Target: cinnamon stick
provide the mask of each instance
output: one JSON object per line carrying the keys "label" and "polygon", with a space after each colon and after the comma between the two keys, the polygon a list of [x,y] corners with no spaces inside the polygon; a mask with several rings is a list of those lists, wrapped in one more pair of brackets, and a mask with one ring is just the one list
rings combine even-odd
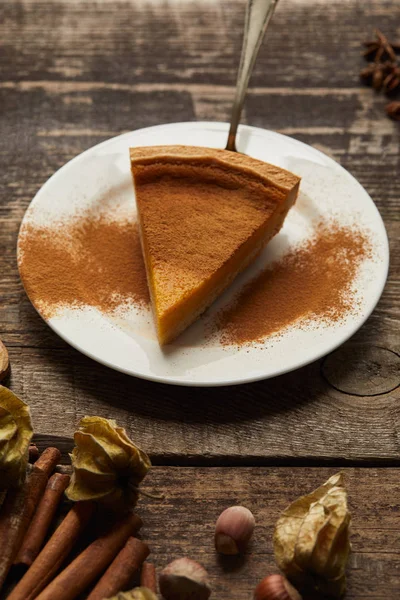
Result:
{"label": "cinnamon stick", "polygon": [[[36,600],[73,600],[89,586],[109,565],[126,542],[130,535],[139,529],[142,523],[140,518],[132,512],[118,523],[113,525],[110,529],[91,544],[66,567],[36,598]],[[11,595],[8,600],[17,600]]]}
{"label": "cinnamon stick", "polygon": [[44,494],[38,506],[29,528],[24,538],[16,558],[13,564],[20,565],[30,566],[38,554],[42,546],[51,523],[63,494],[69,483],[70,477],[66,475],[55,473],[48,481]]}
{"label": "cinnamon stick", "polygon": [[145,587],[152,591],[152,592],[157,593],[157,583],[156,570],[154,564],[145,561],[142,568],[140,582],[141,587]]}
{"label": "cinnamon stick", "polygon": [[45,587],[54,576],[68,555],[87,525],[95,509],[95,503],[91,502],[78,502],[73,506],[28,570],[8,597],[8,600],[33,600]]}
{"label": "cinnamon stick", "polygon": [[40,499],[42,497],[47,481],[47,475],[34,467],[28,475],[23,485],[15,490],[9,490],[3,503],[0,517],[0,591],[2,587],[16,555],[18,551],[25,532],[28,528]]}
{"label": "cinnamon stick", "polygon": [[97,584],[89,595],[87,600],[103,600],[115,595],[118,591],[125,590],[129,585],[134,575],[140,568],[142,564],[150,552],[149,547],[141,541],[131,536],[122,549],[108,568]]}
{"label": "cinnamon stick", "polygon": [[35,463],[39,457],[39,451],[38,447],[34,444],[30,444],[29,447],[29,463]]}
{"label": "cinnamon stick", "polygon": [[35,467],[40,469],[47,474],[48,478],[55,468],[61,457],[61,453],[58,448],[52,447],[48,447],[43,451],[41,455],[35,463]]}
{"label": "cinnamon stick", "polygon": [[0,565],[0,591],[7,576],[17,550],[18,539],[24,504],[25,492],[24,486],[23,488],[13,489],[8,491],[3,502],[0,517],[0,542],[1,546]]}

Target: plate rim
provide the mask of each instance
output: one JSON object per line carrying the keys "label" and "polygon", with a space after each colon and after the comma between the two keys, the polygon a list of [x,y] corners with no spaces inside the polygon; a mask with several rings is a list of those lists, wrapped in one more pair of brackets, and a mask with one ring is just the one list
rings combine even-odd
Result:
{"label": "plate rim", "polygon": [[50,176],[39,189],[31,200],[22,218],[18,232],[17,245],[17,261],[19,276],[25,292],[32,306],[45,323],[64,341],[76,350],[98,363],[129,376],[157,383],[168,385],[177,385],[187,387],[224,387],[241,385],[274,378],[307,366],[330,354],[347,341],[363,326],[375,309],[381,297],[387,281],[390,263],[390,251],[388,235],[383,219],[373,199],[364,187],[350,172],[328,155],[308,144],[290,136],[271,130],[245,124],[239,124],[238,134],[246,130],[254,133],[259,132],[270,134],[281,138],[296,146],[304,147],[332,163],[354,181],[364,192],[368,197],[375,212],[375,216],[381,227],[384,257],[385,261],[382,265],[382,274],[380,284],[375,293],[375,297],[369,309],[361,319],[356,321],[346,334],[338,340],[318,352],[311,359],[297,360],[294,367],[292,363],[269,374],[261,374],[231,379],[226,378],[216,381],[196,381],[182,379],[173,375],[168,377],[151,374],[146,374],[122,367],[97,356],[89,350],[83,348],[66,334],[60,331],[54,323],[44,317],[32,300],[27,292],[23,278],[20,271],[20,239],[21,231],[32,207],[37,200],[39,195],[65,170],[81,160],[93,151],[142,132],[150,132],[155,129],[195,127],[201,129],[206,129],[212,127],[228,133],[229,123],[217,121],[183,121],[185,122],[167,123],[140,128],[111,137],[88,148],[65,163]]}

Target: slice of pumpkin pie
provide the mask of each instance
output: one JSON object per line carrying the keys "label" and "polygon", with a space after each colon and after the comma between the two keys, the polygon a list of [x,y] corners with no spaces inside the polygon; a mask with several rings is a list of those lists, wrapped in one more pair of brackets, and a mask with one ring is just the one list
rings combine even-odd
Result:
{"label": "slice of pumpkin pie", "polygon": [[199,147],[173,145],[130,148],[130,156],[137,206],[142,247],[158,338],[161,345],[171,342],[203,313],[240,272],[244,270],[272,237],[278,233],[290,208],[296,200],[300,178],[285,170],[242,154],[224,150]]}

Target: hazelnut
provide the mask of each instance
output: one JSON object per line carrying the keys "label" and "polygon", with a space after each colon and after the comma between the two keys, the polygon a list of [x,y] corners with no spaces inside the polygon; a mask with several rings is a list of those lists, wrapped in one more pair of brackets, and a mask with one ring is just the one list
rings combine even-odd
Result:
{"label": "hazelnut", "polygon": [[235,555],[244,551],[253,533],[255,525],[255,520],[253,515],[250,510],[242,506],[233,506],[223,511],[216,522],[215,533],[215,547],[218,553],[229,555]]}
{"label": "hazelnut", "polygon": [[286,578],[279,574],[273,574],[263,579],[256,588],[254,594],[254,600],[302,600],[302,598],[295,588],[288,582]]}
{"label": "hazelnut", "polygon": [[167,600],[207,600],[211,593],[211,589],[209,585],[207,572],[199,563],[187,558],[183,558],[172,561],[168,566],[164,568],[159,577],[159,586],[162,596]]}
{"label": "hazelnut", "polygon": [[8,375],[10,371],[10,366],[8,353],[6,348],[0,339],[0,381],[3,381]]}

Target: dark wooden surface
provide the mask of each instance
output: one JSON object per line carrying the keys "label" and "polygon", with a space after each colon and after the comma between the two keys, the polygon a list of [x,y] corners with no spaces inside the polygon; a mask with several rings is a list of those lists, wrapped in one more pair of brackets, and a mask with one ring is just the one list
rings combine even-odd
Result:
{"label": "dark wooden surface", "polygon": [[[40,319],[24,294],[17,272],[15,250],[19,223],[31,199],[48,177],[68,160],[94,144],[125,131],[159,123],[192,120],[228,120],[240,49],[245,0],[72,0],[0,0],[0,336],[9,351],[13,370],[8,385],[30,404],[40,444],[47,444],[52,434],[66,453],[78,419],[88,413],[116,418],[159,465],[182,465],[181,469],[155,468],[148,485],[168,488],[169,495],[164,505],[142,500],[147,535],[159,565],[180,554],[190,554],[210,567],[217,598],[248,598],[257,580],[272,570],[271,528],[280,510],[298,494],[309,491],[329,475],[323,464],[366,465],[369,469],[348,469],[354,522],[349,599],[400,599],[399,514],[400,445],[399,372],[400,332],[400,125],[385,118],[385,98],[360,85],[358,73],[363,64],[360,44],[378,25],[388,36],[400,39],[400,5],[398,0],[334,0],[281,0],[257,62],[242,122],[283,132],[323,150],[349,170],[365,187],[378,206],[387,227],[391,248],[391,270],[384,294],[372,316],[351,341],[329,357],[300,370],[272,380],[233,388],[199,389],[168,387],[130,378],[102,367],[66,345]],[[260,526],[250,557],[232,571],[216,562],[211,543],[212,523],[220,509],[237,501],[255,508]],[[272,468],[243,468],[263,464]],[[214,465],[237,465],[222,470]]]}
{"label": "dark wooden surface", "polygon": [[[272,537],[275,524],[280,512],[293,500],[317,487],[336,471],[332,469],[321,468],[174,468],[154,468],[143,484],[146,490],[166,493],[166,499],[162,502],[143,498],[139,501],[138,510],[144,521],[142,535],[152,548],[152,560],[161,568],[173,558],[188,556],[202,563],[209,571],[214,592],[212,597],[221,600],[250,600],[255,586],[265,576],[278,571],[274,563]],[[349,563],[347,600],[398,600],[400,596],[400,478],[396,469],[360,469],[344,469],[349,496],[349,505],[352,512],[352,551]],[[232,504],[243,504],[252,510],[257,522],[252,544],[243,558],[222,560],[215,553],[213,544],[214,524],[221,511]]]}
{"label": "dark wooden surface", "polygon": [[[277,518],[290,502],[316,488],[338,470],[332,468],[244,467],[218,467],[214,468],[172,467],[152,467],[141,487],[143,491],[164,496],[162,501],[140,496],[136,510],[144,522],[139,535],[152,549],[148,560],[155,564],[158,573],[172,560],[185,556],[202,563],[208,571],[213,592],[211,597],[220,600],[250,600],[253,596],[252,592],[259,581],[268,575],[278,572],[274,559],[273,546],[273,534]],[[348,563],[346,600],[398,600],[400,596],[400,539],[399,516],[400,481],[397,468],[344,468],[344,473],[351,514],[351,541],[352,549]],[[234,504],[241,504],[249,508],[255,517],[256,525],[253,537],[245,553],[239,557],[223,557],[216,554],[214,547],[214,524],[222,510]],[[0,599],[5,600],[6,594],[2,593]]]}
{"label": "dark wooden surface", "polygon": [[399,368],[400,332],[399,319],[400,297],[400,217],[400,125],[387,119],[383,110],[385,99],[359,83],[361,41],[370,35],[377,24],[390,36],[400,38],[400,6],[397,0],[364,3],[351,0],[340,2],[282,0],[256,65],[242,120],[248,123],[281,131],[324,150],[351,171],[372,195],[385,221],[391,243],[391,271],[385,292],[373,315],[348,345],[324,365],[323,361],[277,379],[230,389],[178,389],[135,380],[102,367],[67,346],[42,322],[24,294],[17,272],[15,250],[19,222],[32,197],[52,172],[81,151],[106,138],[134,128],[172,121],[229,119],[239,53],[245,1],[241,0],[149,2],[136,0],[91,2],[3,0],[0,4],[1,76],[0,87],[1,132],[0,143],[0,261],[0,335],[10,352],[12,375],[10,386],[30,402],[37,431],[41,433],[71,436],[78,418],[88,413],[117,418],[150,453],[177,459],[251,461],[299,459],[331,459],[399,462]]}

